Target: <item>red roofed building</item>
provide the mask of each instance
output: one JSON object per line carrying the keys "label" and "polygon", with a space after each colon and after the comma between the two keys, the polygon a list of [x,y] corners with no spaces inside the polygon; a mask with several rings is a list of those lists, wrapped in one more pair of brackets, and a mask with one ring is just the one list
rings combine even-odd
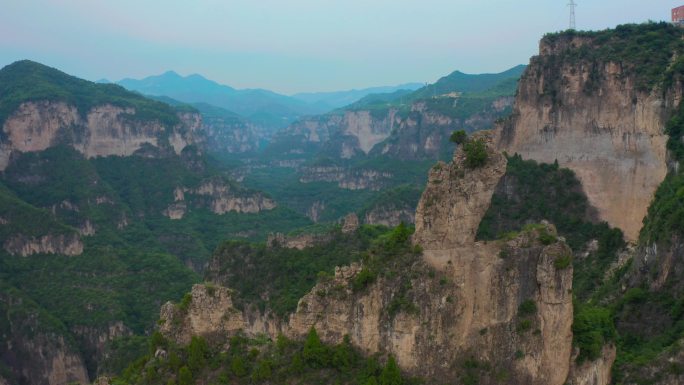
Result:
{"label": "red roofed building", "polygon": [[676,24],[684,24],[684,6],[682,6],[672,9],[672,22]]}

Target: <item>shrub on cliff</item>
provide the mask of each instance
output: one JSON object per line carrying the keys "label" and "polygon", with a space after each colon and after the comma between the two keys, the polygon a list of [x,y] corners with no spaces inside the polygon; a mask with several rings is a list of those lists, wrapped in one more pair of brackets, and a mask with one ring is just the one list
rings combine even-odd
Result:
{"label": "shrub on cliff", "polygon": [[201,371],[207,364],[207,358],[209,354],[209,348],[205,339],[201,337],[197,336],[193,336],[190,344],[188,348],[188,366],[193,373],[197,373]]}
{"label": "shrub on cliff", "polygon": [[325,346],[321,342],[315,328],[312,327],[305,341],[303,351],[303,357],[309,366],[314,367],[314,368],[325,367],[329,360],[329,353]]}
{"label": "shrub on cliff", "polygon": [[[206,346],[201,342],[196,341],[187,346],[180,346],[170,341],[165,348],[167,355],[146,354],[122,372],[121,377],[112,377],[112,384],[118,385],[211,384],[215,383],[240,385],[267,384],[292,384],[296,383],[349,385],[358,384],[417,385],[421,383],[420,379],[403,377],[394,358],[390,357],[385,365],[380,364],[380,353],[366,358],[351,343],[350,339],[347,335],[340,344],[326,345],[320,339],[313,327],[305,340],[290,340],[282,336],[273,341],[267,338],[251,339],[240,333],[232,336],[227,351],[222,343],[214,344],[210,340]],[[192,350],[200,350],[205,363],[201,370],[193,370],[191,362]],[[159,337],[150,338],[150,344],[154,343]]]}
{"label": "shrub on cliff", "polygon": [[465,131],[463,130],[453,131],[450,137],[450,141],[458,145],[465,143],[467,141],[468,137]]}
{"label": "shrub on cliff", "polygon": [[466,156],[465,165],[470,168],[475,168],[480,167],[487,163],[488,155],[486,148],[486,145],[483,139],[477,139],[475,140],[471,140],[465,143],[463,147]]}
{"label": "shrub on cliff", "polygon": [[615,340],[617,333],[613,322],[611,313],[609,309],[597,306],[583,305],[576,305],[575,310],[575,315],[572,328],[574,343],[580,350],[577,360],[580,363],[587,359],[594,360],[600,357],[602,348],[607,343]]}
{"label": "shrub on cliff", "polygon": [[403,383],[400,370],[393,356],[390,355],[387,364],[383,370],[379,378],[379,385],[402,385]]}

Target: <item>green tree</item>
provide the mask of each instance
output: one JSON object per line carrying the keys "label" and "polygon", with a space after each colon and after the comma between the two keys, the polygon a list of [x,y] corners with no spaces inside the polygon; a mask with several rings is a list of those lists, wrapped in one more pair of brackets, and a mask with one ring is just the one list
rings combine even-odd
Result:
{"label": "green tree", "polygon": [[468,136],[464,130],[453,131],[452,133],[449,139],[449,140],[457,145],[466,143]]}
{"label": "green tree", "polygon": [[376,377],[372,376],[365,381],[364,385],[378,385],[378,383],[376,379]]}
{"label": "green tree", "polygon": [[614,324],[611,312],[609,309],[597,306],[583,305],[577,305],[575,309],[574,318],[572,327],[573,331],[573,338],[575,345],[581,350],[576,360],[580,363],[587,359],[594,360],[600,357],[602,347],[610,341],[614,341],[617,334]]}
{"label": "green tree", "polygon": [[481,138],[476,140],[471,140],[464,144],[463,149],[466,156],[465,165],[470,168],[475,168],[483,166],[487,162],[488,156],[485,142]]}
{"label": "green tree", "polygon": [[394,250],[394,249],[406,244],[409,240],[412,233],[412,231],[403,221],[390,233],[387,245],[386,243],[387,248]]}
{"label": "green tree", "polygon": [[335,368],[342,370],[347,369],[351,366],[352,362],[353,353],[349,336],[345,335],[342,343],[335,346],[332,356],[332,363]]}
{"label": "green tree", "polygon": [[403,382],[401,377],[401,373],[399,368],[393,356],[389,355],[388,361],[381,374],[379,380],[379,385],[402,385]]}
{"label": "green tree", "polygon": [[306,362],[313,367],[325,367],[328,361],[328,353],[324,345],[322,344],[315,328],[313,326],[310,330],[304,345],[303,352],[303,357]]}
{"label": "green tree", "polygon": [[288,338],[281,334],[279,334],[276,339],[276,345],[278,353],[281,354],[285,353],[285,351],[292,343]]}
{"label": "green tree", "polygon": [[238,377],[243,377],[248,374],[247,373],[247,368],[246,363],[243,357],[239,356],[236,356],[232,359],[231,364],[231,370],[234,375]]}
{"label": "green tree", "polygon": [[149,340],[149,348],[150,354],[155,355],[153,354],[157,351],[155,350],[160,347],[164,348],[167,346],[167,342],[163,336],[159,331],[155,331],[152,335]]}
{"label": "green tree", "polygon": [[300,353],[297,353],[293,356],[291,364],[289,369],[291,373],[299,374],[303,373],[304,369],[304,362]]}
{"label": "green tree", "polygon": [[206,341],[203,337],[193,336],[190,344],[188,348],[188,366],[192,372],[192,373],[196,374],[200,371],[206,366],[207,362],[207,357],[209,353],[209,349]]}
{"label": "green tree", "polygon": [[177,371],[179,370],[182,364],[181,360],[177,353],[173,351],[172,350],[169,354],[168,363],[169,366],[172,370]]}
{"label": "green tree", "polygon": [[181,367],[178,373],[178,385],[193,385],[193,378],[192,374],[190,370],[187,366],[182,366],[184,367]]}
{"label": "green tree", "polygon": [[377,356],[372,356],[366,360],[366,364],[363,373],[363,377],[366,378],[374,377],[380,374],[382,370],[382,366],[378,360]]}
{"label": "green tree", "polygon": [[270,361],[266,360],[261,360],[257,365],[252,375],[252,380],[256,382],[263,381],[271,378],[272,372],[272,365]]}

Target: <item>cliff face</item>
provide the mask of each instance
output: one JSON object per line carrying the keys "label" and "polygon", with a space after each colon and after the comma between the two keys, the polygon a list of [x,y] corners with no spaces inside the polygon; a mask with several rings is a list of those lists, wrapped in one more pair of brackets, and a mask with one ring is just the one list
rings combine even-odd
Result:
{"label": "cliff face", "polygon": [[83,251],[83,244],[78,234],[54,235],[50,234],[38,237],[27,237],[20,234],[7,239],[3,244],[3,249],[13,255],[19,255],[24,257],[36,254],[57,254],[73,256],[74,255],[80,255]]}
{"label": "cliff face", "polygon": [[133,118],[135,110],[131,108],[123,108],[111,105],[103,105],[94,107],[83,117],[75,107],[62,102],[41,101],[22,103],[17,110],[5,120],[2,129],[5,138],[0,145],[0,170],[5,170],[13,152],[32,152],[41,151],[59,144],[68,144],[88,158],[111,155],[128,156],[140,149],[144,144],[171,149],[178,155],[188,145],[201,143],[203,138],[200,134],[201,120],[198,114],[190,113],[179,114],[180,124],[173,127],[167,127],[155,120],[142,121]]}
{"label": "cliff face", "polygon": [[262,138],[263,134],[259,132],[258,128],[237,118],[230,118],[204,115],[202,119],[202,128],[206,134],[207,149],[214,152],[245,153],[256,151],[259,147],[259,143]]}
{"label": "cliff face", "polygon": [[200,207],[208,209],[212,212],[219,215],[225,214],[229,212],[246,213],[257,213],[266,210],[270,210],[276,208],[276,203],[259,192],[246,191],[240,190],[232,186],[221,178],[211,178],[201,182],[197,188],[177,187],[174,192],[174,203],[171,204],[161,213],[171,219],[181,219],[187,212],[190,207]]}
{"label": "cliff face", "polygon": [[[273,337],[280,333],[301,339],[313,325],[325,341],[338,344],[347,334],[355,345],[368,354],[379,352],[393,354],[402,368],[413,374],[441,381],[460,381],[467,372],[478,377],[483,384],[492,384],[504,378],[511,384],[563,384],[568,379],[572,347],[572,267],[559,265],[557,261],[572,254],[570,248],[557,238],[553,225],[539,225],[506,242],[485,244],[474,242],[475,232],[495,187],[505,170],[505,157],[489,149],[490,161],[481,169],[466,169],[461,155],[451,165],[442,164],[431,173],[430,182],[419,205],[415,243],[424,249],[423,256],[415,259],[397,275],[379,276],[375,282],[360,290],[352,284],[364,267],[357,264],[336,269],[334,278],[322,280],[299,301],[297,309],[287,321],[246,309],[242,311],[234,309],[229,289],[212,286],[194,286],[190,303],[180,306],[166,303],[161,311],[162,332],[168,337],[186,343],[193,334],[216,336],[242,329],[251,334],[265,333]],[[482,363],[489,371],[468,372],[467,362]]]}
{"label": "cliff face", "polygon": [[[313,324],[325,340],[338,343],[346,333],[353,343],[369,354],[380,351],[393,354],[406,371],[429,378],[457,380],[463,360],[470,358],[489,365],[497,371],[507,373],[509,383],[546,384],[564,384],[568,371],[571,342],[570,326],[572,317],[571,295],[568,291],[571,286],[571,269],[559,271],[554,266],[554,258],[570,251],[562,244],[543,247],[536,243],[532,234],[510,242],[511,260],[498,258],[496,247],[465,250],[452,254],[452,260],[438,271],[444,278],[430,278],[431,266],[422,260],[411,268],[417,277],[411,280],[409,299],[416,307],[415,312],[400,312],[393,317],[387,310],[397,294],[396,283],[383,277],[364,294],[354,293],[349,283],[361,269],[360,265],[339,269],[332,281],[317,285],[312,292],[301,300],[297,311],[288,326],[294,335],[302,336]],[[536,301],[538,313],[524,321],[518,309],[523,300]],[[495,379],[482,375],[482,383],[494,383]],[[528,333],[522,325],[533,325]]]}
{"label": "cliff face", "polygon": [[[494,190],[506,171],[506,157],[501,153],[490,150],[488,163],[487,167],[472,169],[465,167],[463,153],[459,151],[455,154],[453,162],[448,164],[441,162],[434,166],[429,174],[428,183],[416,210],[416,231],[414,237],[414,241],[426,250],[447,250],[473,244],[480,221],[489,207]],[[491,133],[482,133],[477,135],[487,142],[491,146]]]}
{"label": "cliff face", "polygon": [[[449,109],[439,110],[432,108],[424,101],[415,102],[402,112],[395,108],[391,108],[386,111],[356,110],[346,111],[342,114],[331,114],[318,117],[305,119],[290,126],[281,136],[274,139],[275,143],[295,140],[295,148],[287,147],[290,154],[304,153],[312,143],[328,156],[347,160],[357,155],[387,155],[400,159],[436,159],[444,149],[444,145],[452,131],[458,129],[473,131],[490,128],[496,118],[504,113],[512,105],[513,97],[501,97],[496,99],[474,112],[449,115]],[[452,108],[459,105],[459,98],[446,98]]]}
{"label": "cliff face", "polygon": [[611,383],[612,379],[611,370],[616,358],[616,347],[613,345],[607,345],[602,348],[601,356],[593,362],[585,362],[579,365],[573,361],[569,378],[568,385],[606,385]]}
{"label": "cliff face", "polygon": [[396,111],[392,110],[386,115],[375,117],[368,111],[347,111],[342,114],[334,114],[301,120],[288,128],[287,135],[299,136],[306,142],[320,143],[328,146],[329,154],[339,158],[348,159],[359,153],[367,154],[374,146],[387,138],[398,121],[395,116]]}
{"label": "cliff face", "polygon": [[364,223],[369,224],[382,225],[392,227],[399,225],[401,223],[410,224],[415,222],[415,211],[408,207],[395,207],[391,208],[387,207],[376,207],[366,212],[364,216]]}
{"label": "cliff face", "polygon": [[386,155],[400,159],[435,159],[447,149],[450,144],[448,138],[453,131],[462,129],[468,132],[483,130],[491,128],[497,117],[504,115],[514,102],[512,97],[505,96],[494,99],[477,109],[469,112],[464,111],[469,107],[462,107],[463,111],[459,110],[461,104],[467,103],[458,97],[437,99],[441,101],[437,105],[446,103],[449,107],[440,109],[430,103],[419,101],[413,104],[409,113],[399,121],[396,132],[380,145],[374,148],[371,155]]}
{"label": "cliff face", "polygon": [[664,127],[668,117],[668,111],[682,99],[679,94],[645,91],[637,85],[637,79],[625,64],[609,61],[576,59],[577,51],[596,49],[593,39],[563,36],[557,39],[543,39],[540,44],[540,55],[532,59],[520,82],[512,116],[499,131],[498,147],[511,154],[518,153],[524,157],[547,163],[558,161],[561,166],[572,169],[581,181],[590,203],[598,209],[600,218],[613,226],[621,228],[629,239],[636,239],[648,206],[658,185],[662,182],[666,174],[666,156]]}
{"label": "cliff face", "polygon": [[9,383],[23,383],[41,385],[61,385],[69,383],[88,384],[89,380],[84,362],[79,351],[71,342],[66,340],[62,331],[54,327],[56,321],[44,313],[31,301],[12,288],[5,287],[0,281],[0,314],[4,320],[0,324],[0,361],[11,369]]}
{"label": "cliff face", "polygon": [[303,183],[308,183],[320,181],[331,182],[336,182],[340,188],[351,190],[379,190],[390,181],[393,176],[391,173],[367,169],[352,169],[336,166],[319,166],[317,167],[304,167],[300,169],[301,176],[299,180]]}

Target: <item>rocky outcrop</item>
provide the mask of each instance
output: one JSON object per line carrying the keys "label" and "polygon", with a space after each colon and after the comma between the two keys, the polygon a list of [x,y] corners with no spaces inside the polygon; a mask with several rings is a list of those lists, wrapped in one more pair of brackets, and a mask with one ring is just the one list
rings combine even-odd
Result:
{"label": "rocky outcrop", "polygon": [[111,155],[128,156],[147,145],[171,148],[177,155],[188,145],[202,143],[202,136],[200,132],[201,120],[198,114],[191,113],[179,114],[180,123],[172,127],[168,127],[156,120],[142,120],[135,118],[135,110],[107,104],[94,107],[84,115],[80,114],[76,107],[63,102],[43,101],[23,102],[4,122],[2,127],[3,139],[0,145],[0,170],[4,170],[8,165],[12,152],[37,152],[61,144],[68,144],[88,158]]}
{"label": "rocky outcrop", "polygon": [[276,333],[280,326],[271,325],[268,321],[264,322],[268,317],[256,317],[256,324],[252,324],[249,317],[244,313],[234,308],[230,289],[213,285],[194,285],[189,299],[179,305],[175,305],[169,302],[163,305],[161,309],[159,330],[166,336],[182,344],[188,344],[193,336],[198,335],[215,337],[220,340],[241,330],[250,330],[262,332],[270,331],[269,335]]}
{"label": "rocky outcrop", "polygon": [[55,325],[60,325],[58,321],[40,309],[37,305],[14,289],[5,286],[0,281],[0,314],[4,322],[0,324],[0,364],[10,369],[10,375],[20,384],[44,385],[89,384],[89,380],[85,363],[82,358],[79,351],[69,339],[68,334],[64,328]]}
{"label": "rocky outcrop", "polygon": [[[333,237],[333,233],[327,232],[329,233],[305,233],[294,235],[286,235],[281,233],[269,234],[266,243],[268,247],[272,248],[277,247],[281,247],[301,250],[330,241]],[[342,219],[341,233],[348,234],[353,233],[359,229],[359,220],[357,215],[352,213]]]}
{"label": "rocky outcrop", "polygon": [[296,311],[285,320],[270,316],[234,310],[228,289],[199,286],[193,289],[192,300],[180,305],[165,304],[161,314],[164,334],[181,342],[188,341],[191,334],[216,335],[241,329],[250,334],[265,333],[273,337],[280,333],[301,339],[313,325],[323,340],[338,344],[346,334],[355,346],[370,355],[377,352],[394,354],[401,367],[409,373],[444,382],[461,382],[467,362],[477,362],[492,370],[472,373],[483,384],[492,384],[504,377],[509,384],[564,385],[569,375],[572,349],[572,267],[556,262],[571,255],[569,247],[557,237],[554,226],[547,224],[539,225],[506,242],[485,243],[475,242],[475,231],[488,206],[493,191],[505,170],[506,158],[489,147],[489,162],[480,169],[465,169],[460,154],[452,164],[443,164],[431,172],[430,183],[419,204],[420,221],[413,241],[425,251],[399,274],[379,275],[376,281],[364,289],[354,289],[353,281],[364,267],[358,264],[336,269],[334,277],[322,280],[299,301]]}
{"label": "rocky outcrop", "polygon": [[601,356],[597,359],[593,361],[586,361],[581,364],[577,364],[574,360],[571,369],[567,384],[570,385],[610,385],[612,380],[611,370],[616,358],[616,347],[613,345],[607,345],[602,348]]}
{"label": "rocky outcrop", "polygon": [[324,182],[336,182],[340,188],[351,190],[379,190],[389,183],[393,176],[391,173],[367,169],[358,170],[337,166],[319,166],[315,167],[304,167],[300,169],[301,176],[299,180],[301,183]]}
{"label": "rocky outcrop", "polygon": [[420,101],[413,104],[410,111],[399,123],[395,132],[386,140],[374,148],[370,155],[383,155],[398,159],[418,160],[423,159],[437,159],[440,155],[449,153],[451,144],[448,139],[453,131],[462,129],[468,132],[490,129],[497,118],[504,116],[512,104],[512,97],[503,97],[495,98],[488,104],[482,106],[480,110],[467,113],[459,113],[459,103],[463,103],[460,97],[448,97],[435,104],[439,105],[448,102],[453,109],[439,109],[432,103]]}
{"label": "rocky outcrop", "polygon": [[[110,342],[118,338],[132,335],[134,333],[121,321],[113,321],[107,325],[103,325],[99,327],[85,326],[75,326],[71,329],[76,338],[79,340],[79,346],[82,352],[82,356],[90,368],[96,367],[104,362],[111,357]],[[97,371],[101,371],[100,367]]]}
{"label": "rocky outcrop", "polygon": [[353,233],[357,231],[359,227],[359,219],[357,215],[352,212],[343,218],[341,232],[345,234]]}
{"label": "rocky outcrop", "polygon": [[456,151],[453,163],[438,162],[429,173],[428,183],[416,210],[414,241],[426,250],[448,250],[474,243],[480,221],[489,207],[495,188],[505,173],[507,161],[504,155],[491,149],[491,132],[480,132],[475,138],[480,137],[489,143],[487,166],[473,169],[466,167],[462,151]]}
{"label": "rocky outcrop", "polygon": [[282,137],[299,137],[304,142],[320,143],[329,146],[327,154],[336,157],[347,159],[359,154],[368,154],[373,147],[387,138],[390,134],[398,121],[396,117],[396,110],[391,110],[385,115],[375,116],[369,111],[346,111],[341,114],[331,114],[318,117],[308,118],[295,123],[288,128]]}
{"label": "rocky outcrop", "polygon": [[276,203],[259,193],[253,193],[244,195],[240,195],[241,191],[235,191],[239,194],[234,193],[234,188],[227,184],[216,180],[204,181],[198,188],[188,192],[197,196],[209,198],[209,206],[212,212],[220,215],[232,211],[240,213],[257,213],[264,210],[270,210],[276,207]]}
{"label": "rocky outcrop", "polygon": [[[360,295],[352,290],[350,283],[360,270],[361,266],[338,269],[331,282],[322,282],[300,301],[297,311],[290,319],[288,329],[291,334],[301,337],[312,326],[316,327],[324,340],[337,343],[346,335],[366,353],[385,352],[393,354],[406,371],[429,378],[451,381],[457,380],[460,366],[467,358],[486,363],[496,371],[508,373],[509,383],[532,384],[563,384],[567,378],[572,338],[570,329],[572,316],[571,287],[572,269],[559,270],[554,267],[555,258],[571,251],[562,243],[540,247],[531,233],[507,244],[510,258],[500,258],[494,245],[476,247],[452,253],[451,262],[439,270],[437,278],[430,278],[432,267],[422,260],[410,269],[415,277],[410,283],[412,290],[407,299],[415,305],[415,312],[400,312],[393,317],[387,311],[396,293],[392,279],[381,279],[366,292]],[[520,325],[526,325],[517,310],[524,300],[534,300],[539,311],[530,320],[530,332],[523,332]],[[483,377],[483,383],[490,383]]]}
{"label": "rocky outcrop", "polygon": [[400,223],[411,224],[415,222],[415,210],[407,208],[398,208],[386,207],[380,206],[382,207],[376,207],[365,212],[364,219],[364,223],[368,224],[381,225],[392,227],[399,225]]}
{"label": "rocky outcrop", "polygon": [[301,250],[329,240],[329,235],[317,235],[309,233],[306,233],[298,235],[287,236],[281,233],[274,234],[269,234],[266,244],[270,247],[281,247]]}
{"label": "rocky outcrop", "polygon": [[202,128],[206,136],[207,150],[217,153],[247,153],[256,151],[259,147],[260,141],[263,137],[256,126],[244,121],[236,116],[224,116],[205,113],[202,118]]}
{"label": "rocky outcrop", "polygon": [[325,210],[326,207],[325,202],[321,201],[315,201],[312,205],[307,211],[306,215],[314,222],[318,222],[322,214]]}
{"label": "rocky outcrop", "polygon": [[519,153],[522,157],[548,163],[558,162],[560,166],[572,169],[581,181],[590,203],[598,209],[600,218],[613,226],[621,228],[629,239],[635,240],[655,191],[666,175],[666,155],[664,127],[668,119],[668,110],[678,103],[679,96],[656,91],[644,91],[636,86],[637,77],[626,69],[629,63],[599,62],[576,59],[581,48],[594,49],[592,39],[569,36],[552,39],[543,39],[540,44],[540,55],[532,59],[520,81],[512,117],[499,130],[498,147],[511,154]]}
{"label": "rocky outcrop", "polygon": [[[499,257],[500,249],[495,245],[476,245],[466,254],[454,254],[452,262],[436,273],[425,261],[418,260],[411,269],[410,290],[404,299],[413,305],[410,311],[389,312],[401,283],[395,279],[382,277],[365,291],[359,292],[352,289],[352,282],[363,266],[357,265],[336,269],[334,278],[320,282],[299,302],[297,310],[287,321],[256,311],[234,309],[228,288],[198,285],[193,288],[191,300],[178,305],[168,303],[162,307],[160,329],[164,335],[181,343],[188,343],[192,335],[202,335],[217,341],[241,329],[251,335],[266,334],[274,338],[281,333],[299,339],[314,325],[325,342],[338,343],[348,334],[355,345],[368,354],[379,352],[394,354],[403,369],[413,374],[444,381],[458,381],[461,366],[467,360],[475,360],[505,374],[511,384],[563,384],[568,374],[571,346],[570,324],[572,319],[571,268],[559,269],[555,267],[556,258],[571,252],[561,241],[547,246],[538,243],[539,233],[529,232],[505,244],[508,254],[506,258]],[[536,314],[522,315],[519,310],[522,301],[535,301]],[[482,383],[495,383],[483,373]]]}
{"label": "rocky outcrop", "polygon": [[72,256],[79,255],[83,252],[83,244],[78,234],[68,234],[35,236],[29,237],[18,234],[10,237],[3,244],[3,249],[7,252],[13,255],[19,255],[24,257],[36,254],[59,254]]}
{"label": "rocky outcrop", "polygon": [[[339,159],[348,159],[358,155],[385,156],[408,160],[437,159],[449,147],[448,138],[453,130],[463,129],[469,132],[491,128],[495,120],[508,112],[513,101],[512,97],[506,96],[492,99],[475,112],[451,115],[424,100],[420,100],[410,105],[407,112],[392,107],[384,111],[366,110],[352,110],[304,119],[291,125],[288,129],[274,138],[271,148],[280,151],[286,150],[283,155],[302,154],[314,151],[319,151],[326,156]],[[454,108],[460,103],[460,97],[451,97],[446,99]],[[436,104],[443,105],[444,101]]]}
{"label": "rocky outcrop", "polygon": [[202,181],[196,188],[177,187],[174,192],[174,203],[171,204],[161,213],[171,219],[182,219],[190,207],[204,207],[216,214],[221,215],[231,212],[244,213],[256,213],[267,210],[271,210],[276,207],[276,203],[259,192],[246,190],[239,188],[220,178],[213,178]]}

